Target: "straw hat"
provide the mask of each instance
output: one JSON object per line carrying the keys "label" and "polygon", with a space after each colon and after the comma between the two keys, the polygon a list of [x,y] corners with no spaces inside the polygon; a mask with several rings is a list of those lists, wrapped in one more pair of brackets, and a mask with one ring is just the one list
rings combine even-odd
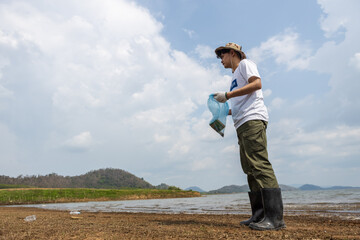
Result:
{"label": "straw hat", "polygon": [[217,48],[216,48],[215,52],[217,56],[220,56],[222,50],[227,49],[231,50],[231,49],[240,53],[241,53],[242,47],[240,45],[233,43],[228,43],[224,46],[221,46]]}

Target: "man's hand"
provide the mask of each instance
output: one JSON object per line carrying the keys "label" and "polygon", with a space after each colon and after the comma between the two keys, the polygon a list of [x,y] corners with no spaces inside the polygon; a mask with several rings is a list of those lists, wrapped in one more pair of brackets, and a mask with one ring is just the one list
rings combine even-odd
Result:
{"label": "man's hand", "polygon": [[226,95],[227,95],[226,92],[217,92],[219,93],[215,93],[214,96],[215,100],[219,101],[217,102],[225,103],[228,99]]}

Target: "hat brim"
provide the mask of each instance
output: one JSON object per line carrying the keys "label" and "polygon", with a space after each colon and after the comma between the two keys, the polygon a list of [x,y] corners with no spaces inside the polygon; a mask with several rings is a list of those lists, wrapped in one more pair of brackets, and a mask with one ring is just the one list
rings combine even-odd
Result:
{"label": "hat brim", "polygon": [[229,47],[222,46],[217,48],[216,47],[215,52],[217,56],[220,56],[221,52],[221,51],[226,49],[227,50],[233,50],[237,52],[241,53],[239,50],[231,47]]}
{"label": "hat brim", "polygon": [[225,49],[229,49],[231,48],[221,46],[221,47],[216,48],[215,51],[216,55],[219,56],[221,51]]}

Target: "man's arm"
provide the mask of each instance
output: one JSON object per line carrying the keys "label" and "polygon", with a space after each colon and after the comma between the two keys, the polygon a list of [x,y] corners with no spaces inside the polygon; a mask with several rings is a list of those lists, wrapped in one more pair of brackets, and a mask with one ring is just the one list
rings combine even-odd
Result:
{"label": "man's arm", "polygon": [[229,99],[235,97],[246,95],[256,91],[262,88],[262,85],[261,80],[259,77],[253,76],[251,77],[250,77],[248,81],[250,83],[243,87],[230,92],[227,92],[226,95],[227,99]]}

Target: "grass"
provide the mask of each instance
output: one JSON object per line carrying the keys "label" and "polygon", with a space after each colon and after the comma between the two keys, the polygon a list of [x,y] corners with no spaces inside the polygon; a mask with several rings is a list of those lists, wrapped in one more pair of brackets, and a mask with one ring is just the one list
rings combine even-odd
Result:
{"label": "grass", "polygon": [[56,203],[73,202],[96,201],[126,200],[143,199],[171,198],[188,197],[197,197],[201,195],[197,192],[192,191],[174,190],[142,189],[97,189],[75,188],[53,189],[42,189],[32,188],[30,189],[4,189],[0,190],[0,205],[36,204],[45,203]]}
{"label": "grass", "polygon": [[5,189],[20,188],[31,188],[31,186],[23,185],[7,184],[0,184],[0,189]]}

